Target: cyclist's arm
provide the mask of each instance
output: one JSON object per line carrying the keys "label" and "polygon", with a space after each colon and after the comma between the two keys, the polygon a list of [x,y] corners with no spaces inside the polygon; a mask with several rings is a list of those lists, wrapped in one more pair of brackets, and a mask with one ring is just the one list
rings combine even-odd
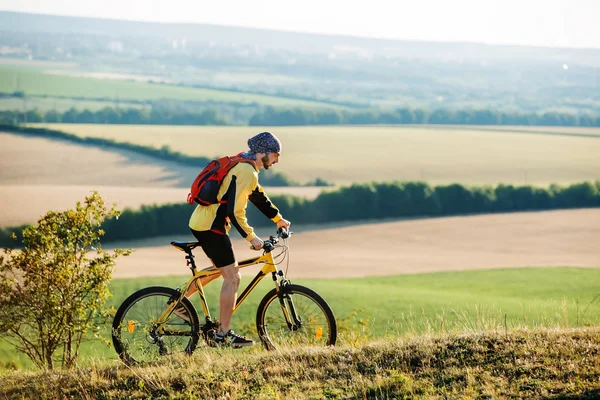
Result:
{"label": "cyclist's arm", "polygon": [[271,201],[259,183],[256,187],[252,192],[249,197],[249,199],[266,217],[270,219],[275,223],[282,219],[282,216],[277,208]]}
{"label": "cyclist's arm", "polygon": [[252,241],[256,236],[252,227],[248,223],[246,215],[246,208],[249,197],[258,183],[258,177],[256,172],[252,166],[244,164],[234,167],[235,173],[232,177],[231,183],[228,190],[227,197],[227,214],[231,223],[238,231],[242,237],[248,241]]}

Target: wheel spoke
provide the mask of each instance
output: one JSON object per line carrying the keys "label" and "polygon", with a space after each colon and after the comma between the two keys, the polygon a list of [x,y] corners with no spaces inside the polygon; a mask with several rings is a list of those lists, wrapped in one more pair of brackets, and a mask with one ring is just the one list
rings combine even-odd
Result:
{"label": "wheel spoke", "polygon": [[144,289],[129,297],[118,310],[113,325],[113,342],[117,351],[123,360],[130,362],[134,361],[139,362],[150,361],[162,356],[180,353],[190,353],[195,348],[199,335],[199,326],[197,314],[190,302],[185,300],[181,303],[192,320],[188,323],[173,313],[166,322],[159,321],[160,316],[164,313],[169,301],[178,293],[173,289],[157,287]]}
{"label": "wheel spoke", "polygon": [[283,348],[287,346],[322,346],[334,344],[336,339],[337,329],[333,315],[329,307],[323,299],[311,290],[297,285],[293,285],[287,291],[284,298],[284,302],[291,324],[288,323],[282,310],[280,301],[276,293],[272,292],[262,300],[257,317],[257,326],[260,336],[267,348]]}

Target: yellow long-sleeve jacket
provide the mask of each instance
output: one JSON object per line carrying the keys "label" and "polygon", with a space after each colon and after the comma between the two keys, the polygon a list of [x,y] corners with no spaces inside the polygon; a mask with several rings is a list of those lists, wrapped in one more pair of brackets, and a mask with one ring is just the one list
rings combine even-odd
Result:
{"label": "yellow long-sleeve jacket", "polygon": [[254,230],[248,223],[246,215],[246,208],[249,199],[266,217],[277,223],[282,217],[277,208],[272,203],[258,182],[258,170],[251,163],[240,162],[228,172],[221,184],[216,199],[227,201],[222,204],[214,204],[206,206],[197,205],[189,220],[189,228],[198,231],[205,231],[209,230],[227,235],[232,225],[236,228],[243,238],[250,242],[256,237]]}

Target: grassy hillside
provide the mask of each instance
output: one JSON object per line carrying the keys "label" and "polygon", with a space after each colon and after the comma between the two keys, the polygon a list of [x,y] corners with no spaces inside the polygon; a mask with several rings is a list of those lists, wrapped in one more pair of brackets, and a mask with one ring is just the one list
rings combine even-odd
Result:
{"label": "grassy hillside", "polygon": [[[406,338],[429,334],[455,334],[493,330],[545,327],[556,328],[594,326],[600,324],[600,303],[596,298],[599,293],[600,269],[570,268],[524,268],[499,270],[464,271],[351,279],[293,279],[294,283],[308,286],[323,296],[333,309],[339,326],[339,344],[345,346],[372,340]],[[114,295],[110,303],[117,307],[125,298],[138,289],[153,285],[175,287],[185,283],[187,276],[113,280],[111,289]],[[255,320],[256,309],[264,294],[273,287],[266,278],[249,297],[234,316],[232,324],[238,332],[256,338]],[[116,360],[114,350],[103,345],[98,341],[84,343],[81,362],[87,366],[93,359]],[[30,362],[19,356],[4,342],[0,342],[0,358],[5,364],[30,368]],[[212,316],[218,318],[218,297],[221,281],[216,281],[205,288]],[[251,274],[245,273],[242,284],[250,282]],[[198,299],[191,298],[197,309],[201,310]],[[250,351],[261,353],[260,345]],[[111,337],[107,328],[105,337]]]}
{"label": "grassy hillside", "polygon": [[532,184],[545,186],[552,183],[563,184],[600,179],[600,129],[549,128],[545,130],[519,127],[403,126],[321,126],[299,127],[211,127],[45,124],[42,126],[86,137],[99,137],[155,147],[168,146],[171,150],[194,156],[202,156],[232,153],[246,149],[246,139],[266,128],[279,136],[283,143],[282,157],[275,170],[280,171],[294,181],[305,182],[320,178],[338,185],[369,181],[426,181],[431,184],[463,183],[476,185],[497,184]]}
{"label": "grassy hillside", "polygon": [[243,351],[203,349],[189,358],[168,360],[160,364],[130,368],[101,362],[72,371],[51,372],[0,372],[0,396],[7,399],[48,398],[146,399],[151,398],[188,399],[324,399],[358,398],[365,399],[410,398],[470,398],[493,399],[522,398],[549,398],[590,399],[600,397],[600,352],[599,329],[584,329],[497,331],[460,335],[425,336],[408,340],[382,340],[353,346],[347,345],[330,349],[288,349],[275,353],[248,353]]}
{"label": "grassy hillside", "polygon": [[76,97],[86,99],[104,99],[124,101],[131,100],[147,100],[170,99],[181,101],[192,100],[199,101],[232,102],[244,104],[255,103],[267,106],[310,108],[339,108],[330,104],[272,96],[212,89],[207,89],[115,79],[101,79],[48,73],[41,70],[17,68],[8,66],[0,66],[0,92],[9,93],[21,91],[30,96],[69,97]]}

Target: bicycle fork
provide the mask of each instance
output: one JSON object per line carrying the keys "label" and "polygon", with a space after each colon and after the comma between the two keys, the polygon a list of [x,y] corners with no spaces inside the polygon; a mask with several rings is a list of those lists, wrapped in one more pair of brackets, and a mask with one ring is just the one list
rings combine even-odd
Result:
{"label": "bicycle fork", "polygon": [[301,328],[302,322],[296,311],[292,297],[287,293],[287,286],[291,283],[288,279],[283,279],[283,273],[281,270],[276,273],[273,273],[273,279],[276,281],[278,274],[281,278],[277,286],[278,288],[278,296],[279,302],[289,330],[292,331],[296,331]]}

